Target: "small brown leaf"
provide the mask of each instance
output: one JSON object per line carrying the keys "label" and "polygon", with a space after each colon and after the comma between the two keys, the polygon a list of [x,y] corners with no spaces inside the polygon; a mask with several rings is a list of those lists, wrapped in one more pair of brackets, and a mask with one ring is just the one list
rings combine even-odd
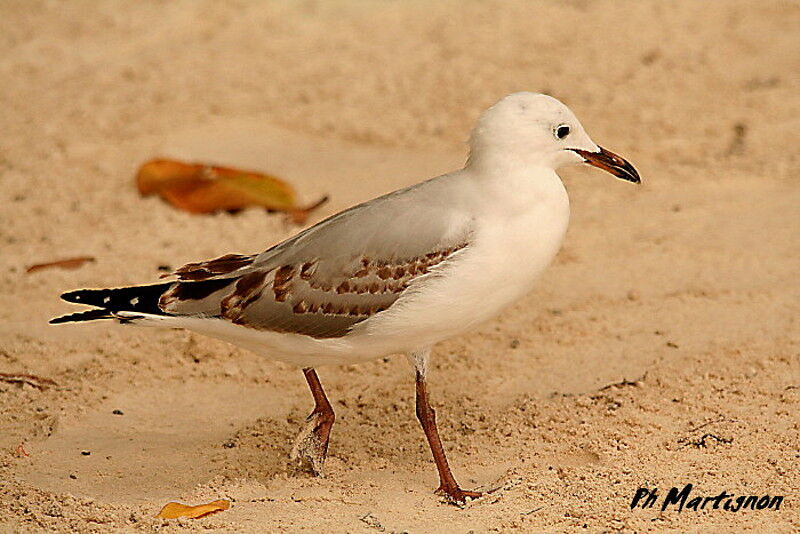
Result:
{"label": "small brown leaf", "polygon": [[138,172],[136,179],[138,191],[144,196],[156,194],[175,207],[195,214],[210,213],[221,211],[236,212],[248,206],[261,206],[268,210],[285,212],[291,214],[300,213],[299,217],[307,216],[308,212],[319,204],[306,208],[297,205],[295,191],[288,183],[275,177],[254,171],[161,159],[157,159],[144,163]]}
{"label": "small brown leaf", "polygon": [[26,272],[30,273],[41,270],[51,268],[76,269],[88,262],[94,262],[96,258],[88,256],[78,257],[70,258],[43,263],[31,265],[26,268]]}
{"label": "small brown leaf", "polygon": [[183,504],[175,502],[170,502],[163,507],[157,516],[158,518],[169,519],[184,517],[194,519],[200,518],[222,511],[229,509],[231,503],[227,500],[218,500],[210,503],[193,506]]}

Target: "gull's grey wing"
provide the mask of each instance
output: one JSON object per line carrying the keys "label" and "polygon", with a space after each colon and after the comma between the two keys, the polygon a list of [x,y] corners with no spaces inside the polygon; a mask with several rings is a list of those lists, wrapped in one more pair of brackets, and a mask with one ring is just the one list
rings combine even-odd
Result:
{"label": "gull's grey wing", "polygon": [[469,214],[450,199],[444,199],[440,181],[433,180],[379,198],[337,214],[257,256],[230,255],[214,260],[184,266],[175,273],[179,279],[161,298],[160,307],[164,312],[180,315],[201,315],[218,317],[256,329],[297,333],[322,338],[343,336],[355,324],[391,306],[410,285],[470,243],[472,223]]}

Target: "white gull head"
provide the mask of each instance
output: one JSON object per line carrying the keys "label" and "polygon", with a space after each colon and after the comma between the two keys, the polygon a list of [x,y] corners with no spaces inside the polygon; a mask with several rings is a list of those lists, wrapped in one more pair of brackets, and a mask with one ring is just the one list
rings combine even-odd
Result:
{"label": "white gull head", "polygon": [[472,133],[470,144],[470,164],[506,167],[510,166],[541,167],[553,170],[566,166],[582,163],[593,165],[609,172],[619,178],[636,183],[640,181],[638,173],[627,161],[594,143],[572,111],[557,99],[547,95],[528,92],[518,92],[504,97],[481,115]]}

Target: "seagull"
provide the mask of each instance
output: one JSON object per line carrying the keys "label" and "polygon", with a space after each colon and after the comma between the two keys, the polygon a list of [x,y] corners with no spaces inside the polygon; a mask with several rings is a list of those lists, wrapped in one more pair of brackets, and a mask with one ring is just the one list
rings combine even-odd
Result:
{"label": "seagull", "polygon": [[322,475],[335,414],[315,370],[321,365],[358,363],[394,354],[405,354],[414,369],[416,384],[416,414],[429,444],[440,480],[437,492],[456,505],[481,496],[480,492],[463,490],[451,472],[436,424],[435,412],[430,403],[427,380],[431,348],[438,342],[470,331],[527,294],[559,250],[568,225],[570,210],[566,191],[556,169],[583,163],[598,167],[625,181],[640,183],[640,176],[629,162],[594,143],[568,107],[549,95],[521,92],[508,95],[482,113],[470,137],[470,154],[463,168],[351,207],[322,221],[257,255],[232,254],[179,267],[166,282],[126,287],[76,290],[62,294],[61,299],[93,308],[50,320],[52,324],[110,319],[123,324],[185,329],[223,340],[266,357],[299,366],[310,388],[315,406],[293,446],[290,457],[315,475]]}

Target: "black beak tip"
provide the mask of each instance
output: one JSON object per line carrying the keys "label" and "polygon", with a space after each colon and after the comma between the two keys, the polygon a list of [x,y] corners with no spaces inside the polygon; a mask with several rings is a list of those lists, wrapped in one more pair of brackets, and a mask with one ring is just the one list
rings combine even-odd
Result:
{"label": "black beak tip", "polygon": [[632,183],[640,185],[641,183],[641,179],[638,173],[634,170],[633,172],[622,178]]}
{"label": "black beak tip", "polygon": [[618,178],[636,184],[641,184],[641,179],[635,168],[625,159],[604,148],[600,147],[599,152],[593,152],[577,149],[571,149],[576,153],[583,157],[586,163],[606,171]]}

